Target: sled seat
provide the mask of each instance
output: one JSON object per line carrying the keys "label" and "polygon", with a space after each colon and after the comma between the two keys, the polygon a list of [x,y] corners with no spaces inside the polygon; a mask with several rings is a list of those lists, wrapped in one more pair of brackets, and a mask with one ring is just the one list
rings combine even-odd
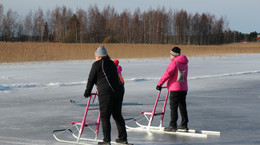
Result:
{"label": "sled seat", "polygon": [[88,110],[99,110],[99,108],[88,108]]}
{"label": "sled seat", "polygon": [[[98,125],[99,123],[97,121],[87,120],[85,122],[85,126]],[[71,124],[74,125],[81,125],[82,121],[72,121]]]}
{"label": "sled seat", "polygon": [[[139,113],[144,114],[152,114],[152,110],[148,110],[150,111],[142,111]],[[153,115],[160,115],[165,114],[161,111],[155,111],[155,114]]]}

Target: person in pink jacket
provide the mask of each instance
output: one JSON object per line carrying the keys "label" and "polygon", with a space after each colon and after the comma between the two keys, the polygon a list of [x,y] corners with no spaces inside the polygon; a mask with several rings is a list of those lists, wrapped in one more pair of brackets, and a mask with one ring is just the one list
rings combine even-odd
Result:
{"label": "person in pink jacket", "polygon": [[[166,71],[163,74],[158,83],[156,87],[157,90],[161,90],[164,83],[167,82],[167,88],[170,92],[170,98],[171,120],[169,124],[170,125],[163,130],[167,131],[175,131],[178,129],[183,129],[188,132],[188,115],[186,105],[186,97],[188,89],[187,77],[188,75],[188,59],[185,55],[181,55],[181,49],[178,47],[174,47],[170,52],[171,61],[167,67]],[[179,108],[182,119],[181,123],[177,128],[178,113],[178,106]]]}

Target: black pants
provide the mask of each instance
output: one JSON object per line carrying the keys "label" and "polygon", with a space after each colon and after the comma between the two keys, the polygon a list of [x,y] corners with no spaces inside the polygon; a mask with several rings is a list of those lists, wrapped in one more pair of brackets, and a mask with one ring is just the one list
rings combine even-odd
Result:
{"label": "black pants", "polygon": [[187,127],[188,121],[188,117],[186,105],[186,99],[187,91],[171,91],[170,94],[170,101],[171,117],[170,126],[176,127],[177,126],[178,114],[178,106],[180,111],[180,112],[182,119],[180,126],[181,125]]}
{"label": "black pants", "polygon": [[124,91],[120,91],[122,92],[112,93],[113,92],[107,93],[103,93],[99,96],[99,100],[101,117],[102,126],[104,139],[103,140],[107,142],[111,141],[111,126],[110,119],[111,115],[112,115],[116,123],[116,124],[118,131],[118,138],[125,141],[127,140],[127,134],[125,126],[125,122],[123,118],[121,113],[122,107],[122,103],[123,99]]}

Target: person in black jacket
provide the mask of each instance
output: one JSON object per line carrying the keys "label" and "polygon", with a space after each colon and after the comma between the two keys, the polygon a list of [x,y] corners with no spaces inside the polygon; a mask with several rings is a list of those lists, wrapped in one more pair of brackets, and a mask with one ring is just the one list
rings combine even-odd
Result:
{"label": "person in black jacket", "polygon": [[112,114],[116,124],[118,131],[118,139],[116,139],[116,143],[127,144],[127,134],[125,126],[125,122],[121,114],[122,104],[124,93],[124,87],[119,77],[117,72],[117,68],[115,64],[108,55],[107,51],[104,46],[100,46],[95,50],[96,61],[92,65],[92,67],[90,71],[88,80],[86,88],[84,95],[85,97],[89,97],[93,88],[94,84],[97,86],[98,93],[101,118],[103,133],[103,142],[99,142],[98,144],[110,144],[111,138],[111,129],[110,118]]}

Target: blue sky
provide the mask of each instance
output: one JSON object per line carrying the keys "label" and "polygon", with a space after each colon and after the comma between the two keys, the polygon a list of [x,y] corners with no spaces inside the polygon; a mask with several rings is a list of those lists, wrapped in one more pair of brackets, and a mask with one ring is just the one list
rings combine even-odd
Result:
{"label": "blue sky", "polygon": [[66,6],[72,9],[74,13],[78,8],[88,9],[89,5],[97,5],[101,9],[108,5],[113,6],[117,12],[121,12],[126,9],[133,13],[135,9],[139,7],[141,11],[145,11],[149,9],[157,9],[160,5],[160,7],[164,6],[167,10],[171,9],[175,10],[179,10],[183,9],[190,13],[196,14],[196,12],[201,13],[207,13],[214,14],[218,19],[222,16],[227,19],[228,25],[231,30],[236,30],[243,33],[249,33],[255,31],[260,33],[260,21],[259,17],[258,17],[260,13],[259,8],[260,4],[260,0],[0,0],[4,7],[5,12],[9,9],[17,12],[21,15],[26,15],[31,9],[34,13],[39,7],[45,11],[49,9],[50,10],[54,10],[56,6]]}

